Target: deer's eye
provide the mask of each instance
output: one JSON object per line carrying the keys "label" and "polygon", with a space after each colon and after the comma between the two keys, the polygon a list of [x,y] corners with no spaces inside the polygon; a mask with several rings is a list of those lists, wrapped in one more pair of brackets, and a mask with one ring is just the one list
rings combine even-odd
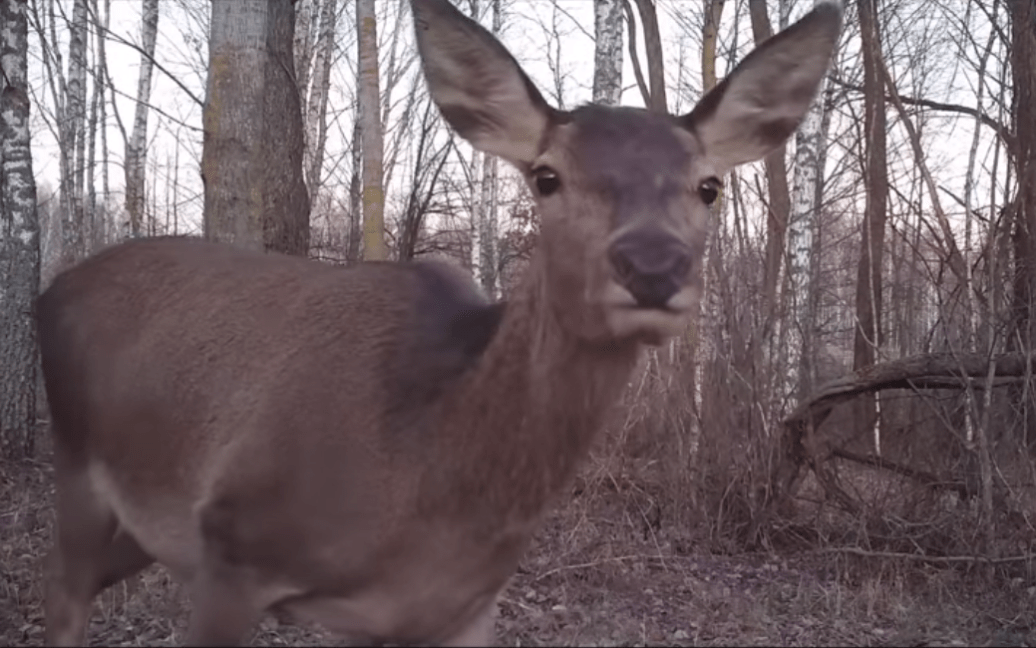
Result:
{"label": "deer's eye", "polygon": [[560,179],[556,172],[549,167],[541,166],[532,170],[532,174],[538,193],[542,196],[548,196],[556,192],[560,187]]}
{"label": "deer's eye", "polygon": [[698,189],[700,197],[706,205],[710,205],[714,203],[718,196],[722,183],[718,178],[712,177],[705,180],[700,184]]}

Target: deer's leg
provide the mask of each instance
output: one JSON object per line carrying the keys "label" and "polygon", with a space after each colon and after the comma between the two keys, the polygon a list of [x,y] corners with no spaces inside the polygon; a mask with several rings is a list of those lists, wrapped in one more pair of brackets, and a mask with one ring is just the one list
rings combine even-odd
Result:
{"label": "deer's leg", "polygon": [[235,646],[240,644],[248,631],[259,619],[263,611],[263,606],[257,604],[244,576],[239,570],[227,566],[215,565],[210,559],[195,576],[191,589],[192,614],[186,642],[187,646]]}
{"label": "deer's leg", "polygon": [[481,646],[491,646],[496,645],[495,623],[497,612],[497,598],[495,595],[486,607],[469,623],[458,632],[441,643],[445,646],[468,647]]}
{"label": "deer's leg", "polygon": [[119,529],[114,513],[97,495],[90,484],[85,465],[73,465],[62,457],[62,451],[56,447],[57,527],[55,544],[47,559],[46,599],[45,604],[47,645],[74,646],[82,644],[91,611],[93,599],[99,591],[139,571],[154,561],[131,536]]}

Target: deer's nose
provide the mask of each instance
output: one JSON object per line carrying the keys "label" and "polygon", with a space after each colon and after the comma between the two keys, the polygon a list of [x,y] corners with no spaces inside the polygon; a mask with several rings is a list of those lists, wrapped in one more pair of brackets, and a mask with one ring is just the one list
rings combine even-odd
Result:
{"label": "deer's nose", "polygon": [[671,297],[678,292],[685,283],[692,264],[692,254],[688,246],[672,235],[655,229],[641,229],[625,233],[610,245],[608,253],[617,281],[631,293],[641,308],[664,308]]}

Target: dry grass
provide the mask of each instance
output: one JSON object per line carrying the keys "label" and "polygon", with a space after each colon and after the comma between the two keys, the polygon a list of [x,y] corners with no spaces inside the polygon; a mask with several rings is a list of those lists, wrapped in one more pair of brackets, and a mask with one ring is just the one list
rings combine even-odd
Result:
{"label": "dry grass", "polygon": [[[666,520],[664,498],[628,463],[617,473],[598,455],[575,485],[571,501],[550,516],[503,598],[498,629],[505,645],[913,645],[918,646],[999,645],[1036,646],[1036,578],[1019,576],[1004,580],[974,570],[873,559],[859,556],[807,551],[789,555],[740,553],[720,555],[706,553],[708,534]],[[42,645],[43,635],[41,568],[53,524],[50,463],[0,464],[0,645]],[[157,566],[131,581],[116,586],[99,597],[89,629],[90,645],[178,645],[183,641],[189,606],[177,585]],[[283,625],[268,617],[250,640],[253,645],[335,645],[336,639],[318,630]]]}

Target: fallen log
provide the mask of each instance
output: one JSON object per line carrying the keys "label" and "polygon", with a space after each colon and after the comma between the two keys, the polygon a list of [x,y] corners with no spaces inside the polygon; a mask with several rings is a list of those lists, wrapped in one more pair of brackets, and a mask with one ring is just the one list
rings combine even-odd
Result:
{"label": "fallen log", "polygon": [[[827,495],[851,513],[858,511],[857,503],[839,485],[827,461],[835,456],[894,471],[908,477],[915,477],[930,485],[946,484],[934,476],[905,466],[894,465],[884,460],[857,455],[840,448],[830,448],[829,440],[818,435],[817,431],[834,408],[862,394],[891,389],[983,389],[987,386],[1000,387],[1032,378],[1036,354],[1012,353],[998,355],[955,353],[932,353],[912,356],[863,368],[826,383],[791,412],[784,420],[781,459],[773,474],[766,504],[760,517],[752,526],[755,537],[777,506],[794,495],[805,476],[804,467],[812,470]],[[958,485],[954,484],[949,487],[956,491]]]}

